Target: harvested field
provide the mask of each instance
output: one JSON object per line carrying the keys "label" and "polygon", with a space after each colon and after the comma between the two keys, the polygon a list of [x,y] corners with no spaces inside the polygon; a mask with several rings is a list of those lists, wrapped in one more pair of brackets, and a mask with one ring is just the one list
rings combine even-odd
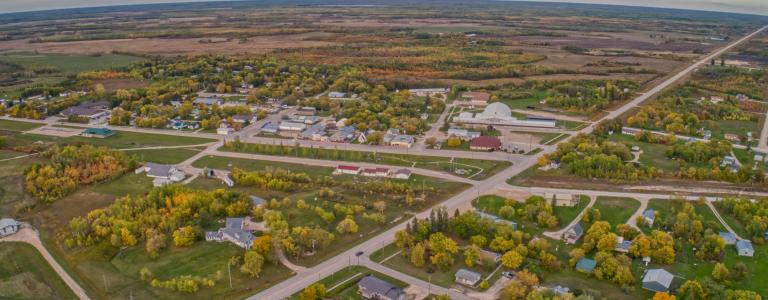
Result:
{"label": "harvested field", "polygon": [[119,89],[125,89],[140,88],[146,85],[144,82],[133,79],[106,79],[102,80],[94,81],[93,84],[102,84],[107,91],[112,92]]}

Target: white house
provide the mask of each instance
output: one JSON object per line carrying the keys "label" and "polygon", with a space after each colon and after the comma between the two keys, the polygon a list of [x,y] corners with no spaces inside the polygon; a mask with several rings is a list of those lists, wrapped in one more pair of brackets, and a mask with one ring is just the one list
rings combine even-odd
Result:
{"label": "white house", "polygon": [[21,223],[13,219],[7,218],[4,218],[0,219],[0,237],[3,237],[11,235],[19,231],[21,227]]}
{"label": "white house", "polygon": [[567,229],[564,235],[567,244],[574,244],[580,239],[584,232],[584,231],[581,225],[577,223],[577,224]]}
{"label": "white house", "polygon": [[736,245],[737,251],[739,256],[743,256],[752,257],[754,254],[754,249],[750,241],[748,240],[741,240],[736,243]]}
{"label": "white house", "polygon": [[146,163],[145,165],[136,169],[135,173],[138,174],[146,171],[148,177],[154,178],[153,183],[154,186],[162,186],[174,182],[178,182],[183,180],[187,176],[184,172],[177,169],[173,165],[169,165],[150,163]]}
{"label": "white house", "polygon": [[479,283],[482,278],[480,274],[464,269],[459,269],[455,274],[455,281],[458,283],[469,286],[475,286]]}
{"label": "white house", "polygon": [[656,216],[655,213],[656,212],[652,209],[648,209],[643,212],[643,216],[645,223],[651,226],[654,224]]}
{"label": "white house", "polygon": [[412,173],[409,169],[399,169],[395,171],[394,171],[392,175],[392,177],[396,178],[397,179],[402,179],[406,180],[409,179]]}
{"label": "white house", "polygon": [[244,249],[248,250],[250,249],[255,238],[250,231],[245,230],[243,225],[244,223],[244,218],[226,218],[226,223],[225,227],[221,228],[217,231],[210,231],[205,234],[206,241],[215,241],[219,242],[228,241],[233,243]]}

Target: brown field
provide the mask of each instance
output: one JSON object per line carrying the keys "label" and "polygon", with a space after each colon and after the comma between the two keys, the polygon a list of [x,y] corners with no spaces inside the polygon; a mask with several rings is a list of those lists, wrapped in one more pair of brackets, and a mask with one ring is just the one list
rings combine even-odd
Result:
{"label": "brown field", "polygon": [[558,81],[581,80],[629,80],[641,82],[645,82],[652,79],[657,76],[654,74],[629,74],[615,73],[617,74],[603,75],[577,74],[562,74],[542,75],[528,76],[521,78],[499,78],[483,80],[471,80],[449,79],[437,79],[438,82],[449,85],[459,84],[467,86],[477,86],[500,85],[511,83],[520,84],[527,80],[544,81]]}
{"label": "brown field", "polygon": [[140,88],[146,85],[144,82],[133,79],[106,79],[102,80],[98,80],[93,82],[94,85],[98,84],[102,84],[107,91],[111,92],[120,89],[125,89]]}
{"label": "brown field", "polygon": [[331,34],[325,33],[304,33],[300,34],[265,36],[255,36],[242,43],[237,39],[213,43],[201,43],[199,38],[187,38],[173,39],[151,38],[103,40],[60,42],[30,43],[26,40],[0,41],[0,52],[29,51],[35,51],[47,53],[107,53],[115,51],[134,53],[143,53],[167,55],[216,53],[214,54],[265,53],[280,49],[317,47],[334,45],[330,42],[307,40],[311,38],[323,37]]}

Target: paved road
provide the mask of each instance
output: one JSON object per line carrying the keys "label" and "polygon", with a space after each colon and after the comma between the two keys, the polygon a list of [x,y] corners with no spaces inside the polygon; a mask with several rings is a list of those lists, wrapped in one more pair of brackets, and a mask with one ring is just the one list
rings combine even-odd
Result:
{"label": "paved road", "polygon": [[84,300],[90,300],[90,299],[86,292],[79,285],[57,262],[43,245],[39,237],[39,232],[28,224],[24,223],[20,231],[15,234],[0,239],[0,242],[21,242],[29,244],[36,248],[44,258],[75,295]]}

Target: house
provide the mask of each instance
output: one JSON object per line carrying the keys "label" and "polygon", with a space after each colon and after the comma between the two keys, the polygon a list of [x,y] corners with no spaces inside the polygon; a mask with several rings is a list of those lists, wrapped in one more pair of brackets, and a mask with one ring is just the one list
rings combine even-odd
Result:
{"label": "house", "polygon": [[736,158],[732,156],[728,155],[727,155],[723,157],[723,158],[720,165],[722,167],[731,166],[736,164]]}
{"label": "house", "polygon": [[114,131],[111,130],[107,128],[88,128],[82,132],[81,136],[85,137],[104,138],[114,135]]}
{"label": "house", "polygon": [[187,129],[197,129],[200,127],[199,122],[191,121],[187,121],[175,119],[173,120],[169,120],[169,123],[168,127],[169,127],[176,130]]}
{"label": "house", "polygon": [[370,177],[387,177],[389,174],[389,169],[385,168],[366,168],[361,171],[360,175]]}
{"label": "house", "polygon": [[227,135],[235,131],[234,130],[234,129],[224,122],[222,122],[215,132],[220,135]]}
{"label": "house", "polygon": [[557,285],[553,288],[552,289],[554,294],[557,295],[562,295],[571,293],[571,292],[570,288],[559,285]]}
{"label": "house", "polygon": [[333,91],[328,93],[328,97],[332,99],[337,99],[346,98],[347,96],[347,94],[342,92],[333,92]]}
{"label": "house", "polygon": [[198,105],[202,104],[203,105],[207,106],[218,105],[222,105],[224,102],[224,100],[220,98],[206,97],[199,97],[194,100],[193,99],[193,104]]}
{"label": "house", "polygon": [[4,218],[0,219],[0,238],[3,237],[8,236],[17,232],[21,229],[21,223],[13,219],[9,218]]}
{"label": "house", "polygon": [[481,275],[475,272],[470,271],[465,269],[459,269],[455,274],[455,282],[468,286],[475,286],[479,283],[481,279]]}
{"label": "house", "polygon": [[290,117],[289,121],[298,123],[302,123],[308,125],[312,125],[317,123],[321,120],[316,116],[299,115],[297,114]]}
{"label": "house", "polygon": [[579,197],[576,195],[565,193],[548,193],[548,192],[543,195],[546,200],[551,200],[554,206],[562,206],[571,207],[576,206],[579,202]]}
{"label": "house", "polygon": [[747,240],[739,240],[736,244],[737,251],[739,256],[743,256],[752,257],[754,254],[754,249],[751,243],[751,241]]}
{"label": "house", "polygon": [[568,228],[564,234],[565,239],[567,244],[574,244],[580,239],[584,232],[583,228],[582,227],[578,222],[577,224]]}
{"label": "house", "polygon": [[317,113],[317,109],[314,107],[301,107],[297,109],[296,115],[305,116],[315,116]]}
{"label": "house", "polygon": [[88,120],[89,122],[97,120],[107,116],[110,112],[106,110],[87,108],[77,106],[75,107],[70,107],[60,112],[60,116],[67,118],[73,117],[84,118]]}
{"label": "house", "polygon": [[482,133],[475,131],[470,131],[466,129],[454,128],[449,128],[447,132],[448,137],[449,136],[454,136],[464,141],[468,141],[474,138],[480,137]]}
{"label": "house", "polygon": [[306,129],[300,133],[298,137],[301,139],[306,139],[316,141],[323,141],[327,140],[325,126],[321,124],[316,124]]}
{"label": "house", "polygon": [[631,240],[626,240],[621,236],[617,236],[617,243],[614,249],[614,251],[620,252],[623,253],[628,253],[629,251],[629,247],[631,246],[632,242]]}
{"label": "house", "polygon": [[487,105],[491,95],[489,93],[481,92],[465,92],[461,94],[461,98],[466,101],[471,105],[479,106],[483,106]]}
{"label": "house", "polygon": [[354,126],[343,126],[338,129],[329,139],[330,141],[335,142],[348,142],[354,140],[355,136],[355,132],[356,130]]}
{"label": "house", "polygon": [[356,166],[338,165],[334,172],[334,174],[341,174],[356,175],[360,174],[361,168]]}
{"label": "house", "polygon": [[247,124],[253,123],[257,121],[257,119],[254,115],[248,114],[237,114],[239,115],[234,115],[232,116],[232,120],[233,122],[242,124],[249,123]]}
{"label": "house", "polygon": [[412,173],[409,169],[406,169],[402,168],[404,169],[399,169],[393,172],[392,177],[393,177],[397,179],[401,179],[408,180],[410,177]]}
{"label": "house", "polygon": [[727,245],[735,245],[737,241],[737,240],[734,234],[729,232],[721,232],[723,231],[719,232],[720,237],[722,237],[726,244]]}
{"label": "house", "polygon": [[173,182],[177,182],[181,181],[185,178],[186,174],[178,169],[171,165],[158,164],[154,163],[147,163],[141,167],[136,169],[135,173],[140,174],[138,173],[146,172],[148,177],[155,178],[153,182],[154,186],[161,186]]}
{"label": "house", "polygon": [[358,292],[364,299],[387,300],[406,300],[406,294],[402,289],[376,277],[373,275],[369,275],[364,277],[357,283],[358,287]]}
{"label": "house", "polygon": [[596,261],[592,259],[582,257],[578,260],[576,265],[575,268],[577,271],[583,272],[588,274],[592,273],[592,272],[596,266]]}
{"label": "house", "polygon": [[244,218],[226,218],[226,223],[225,227],[221,228],[217,231],[210,231],[205,233],[205,237],[206,241],[213,241],[222,242],[226,241],[231,242],[246,250],[250,249],[255,238],[250,231],[245,230],[243,225],[244,223]]}
{"label": "house", "polygon": [[656,212],[652,209],[648,209],[643,212],[643,216],[644,220],[647,225],[651,226],[654,224],[656,216],[655,213]]}
{"label": "house", "polygon": [[447,88],[422,88],[420,89],[409,89],[409,91],[412,95],[420,97],[428,97],[432,95],[444,95],[448,93],[449,89]]}
{"label": "house", "polygon": [[494,252],[481,249],[479,253],[479,256],[476,263],[480,264],[484,261],[491,261],[495,264],[499,263],[501,259],[501,254]]}
{"label": "house", "polygon": [[470,150],[481,151],[497,151],[501,149],[502,145],[501,141],[498,138],[490,136],[482,136],[474,138],[470,141]]}
{"label": "house", "polygon": [[489,105],[480,113],[462,112],[452,120],[457,123],[491,125],[511,126],[546,128],[556,128],[556,120],[550,118],[528,117],[525,119],[518,119],[517,117],[513,117],[511,109],[507,105],[497,102]]}
{"label": "house", "polygon": [[645,274],[642,281],[642,287],[645,289],[656,292],[666,292],[668,291],[674,277],[671,273],[663,269],[648,269]]}
{"label": "house", "polygon": [[305,129],[306,125],[301,123],[291,122],[284,122],[286,121],[279,123],[279,130],[290,131],[301,131]]}
{"label": "house", "polygon": [[711,130],[704,130],[702,136],[703,134],[703,139],[707,140],[711,139],[712,134]]}
{"label": "house", "polygon": [[261,131],[262,133],[271,134],[277,134],[279,131],[280,127],[277,123],[269,122],[262,126]]}
{"label": "house", "polygon": [[256,207],[262,205],[266,204],[266,200],[262,198],[257,196],[252,195],[248,197],[251,199],[252,206]]}
{"label": "house", "polygon": [[415,136],[400,134],[399,129],[389,129],[382,139],[383,144],[389,146],[394,146],[406,148],[410,148],[415,142]]}
{"label": "house", "polygon": [[741,141],[738,135],[731,133],[728,133],[724,134],[724,139],[732,142],[737,144]]}

